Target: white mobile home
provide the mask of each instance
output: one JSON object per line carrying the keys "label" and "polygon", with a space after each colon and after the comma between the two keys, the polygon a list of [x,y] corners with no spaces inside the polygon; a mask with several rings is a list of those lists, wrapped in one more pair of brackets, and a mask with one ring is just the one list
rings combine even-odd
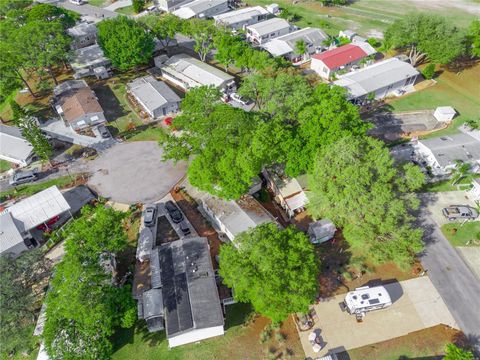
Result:
{"label": "white mobile home", "polygon": [[378,286],[374,287],[364,286],[356,289],[347,293],[344,301],[347,311],[351,314],[359,314],[388,307],[392,304],[391,298],[388,292],[384,286]]}
{"label": "white mobile home", "polygon": [[237,30],[244,29],[246,26],[255,24],[262,21],[266,20],[270,14],[267,10],[260,6],[251,7],[243,8],[218,15],[213,17],[216,25],[225,27],[233,30]]}
{"label": "white mobile home", "polygon": [[391,58],[366,67],[359,70],[348,73],[344,75],[340,75],[338,80],[333,82],[334,85],[341,86],[347,90],[349,100],[357,104],[363,104],[371,98],[378,99],[382,99],[398,91],[407,91],[413,87],[419,73],[413,66],[396,58]]}
{"label": "white mobile home", "polygon": [[297,29],[292,25],[291,25],[285,20],[281,18],[273,18],[252,25],[246,26],[246,37],[248,41],[254,44],[259,45],[264,44],[269,41],[280,36],[288,34]]}
{"label": "white mobile home", "polygon": [[160,9],[166,12],[171,12],[177,9],[181,6],[189,3],[193,1],[194,0],[154,0],[154,4]]}
{"label": "white mobile home", "polygon": [[186,19],[197,18],[205,19],[212,18],[213,16],[227,12],[229,9],[228,0],[195,0],[179,7],[177,10],[173,11],[173,14],[182,19]]}
{"label": "white mobile home", "polygon": [[34,156],[33,147],[23,136],[19,128],[0,124],[0,158],[19,166],[27,166],[32,160]]}
{"label": "white mobile home", "polygon": [[234,81],[234,77],[210,65],[188,55],[184,54],[173,55],[169,60],[163,61],[164,57],[160,56],[155,58],[155,65],[160,68],[162,77],[166,80],[178,86],[186,91],[191,88],[197,87],[205,85],[210,86],[214,86],[226,93],[234,91],[236,86]]}
{"label": "white mobile home", "polygon": [[67,34],[72,38],[71,48],[74,50],[86,47],[95,44],[97,40],[97,27],[91,23],[83,22],[67,30]]}

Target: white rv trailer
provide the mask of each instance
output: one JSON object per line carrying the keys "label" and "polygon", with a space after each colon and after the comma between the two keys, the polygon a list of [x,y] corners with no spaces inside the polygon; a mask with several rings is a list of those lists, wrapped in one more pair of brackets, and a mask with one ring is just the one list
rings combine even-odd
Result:
{"label": "white rv trailer", "polygon": [[365,286],[363,287],[357,288],[353,291],[348,292],[345,298],[344,302],[346,306],[347,310],[350,314],[358,314],[365,313],[371,311],[381,309],[390,306],[392,303],[390,296],[384,286],[379,286],[373,287]]}

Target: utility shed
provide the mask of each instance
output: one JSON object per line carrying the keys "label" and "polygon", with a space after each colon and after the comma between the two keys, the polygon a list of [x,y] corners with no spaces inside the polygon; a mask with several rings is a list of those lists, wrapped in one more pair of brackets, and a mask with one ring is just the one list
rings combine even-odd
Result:
{"label": "utility shed", "polygon": [[434,113],[434,117],[439,121],[441,122],[445,122],[452,121],[456,114],[456,112],[454,108],[450,106],[444,106],[440,107],[437,107]]}
{"label": "utility shed", "polygon": [[332,221],[328,219],[323,219],[309,224],[308,233],[310,237],[310,241],[315,244],[319,244],[327,241],[333,238],[336,232],[336,228]]}
{"label": "utility shed", "polygon": [[160,260],[163,286],[162,291],[165,316],[165,325],[169,347],[174,347],[224,334],[224,320],[213,269],[207,239],[199,237],[190,237],[165,244],[160,247]]}

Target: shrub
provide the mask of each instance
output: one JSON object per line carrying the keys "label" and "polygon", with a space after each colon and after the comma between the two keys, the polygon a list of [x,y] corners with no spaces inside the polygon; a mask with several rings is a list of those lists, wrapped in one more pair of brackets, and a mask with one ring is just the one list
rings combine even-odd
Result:
{"label": "shrub", "polygon": [[423,75],[425,79],[432,79],[435,73],[435,65],[434,63],[430,63],[423,69],[422,74]]}
{"label": "shrub", "polygon": [[133,8],[135,13],[137,13],[137,14],[143,11],[145,6],[145,0],[133,0],[132,3]]}

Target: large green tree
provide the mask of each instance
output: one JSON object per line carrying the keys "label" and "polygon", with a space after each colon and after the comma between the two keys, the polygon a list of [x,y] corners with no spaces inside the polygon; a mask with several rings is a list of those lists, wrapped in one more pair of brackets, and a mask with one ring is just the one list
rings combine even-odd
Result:
{"label": "large green tree", "polygon": [[168,47],[174,38],[176,34],[182,30],[184,25],[184,21],[178,17],[172,14],[167,13],[167,14],[160,16],[153,14],[141,17],[140,21],[145,24],[155,37],[161,42],[164,47]]}
{"label": "large green tree", "polygon": [[474,19],[476,20],[473,20],[468,30],[467,38],[470,46],[470,51],[471,55],[476,57],[480,57],[480,20],[478,19]]}
{"label": "large green tree", "polygon": [[317,293],[318,285],[319,263],[312,245],[305,234],[297,230],[292,226],[282,230],[273,223],[267,223],[237,236],[233,243],[222,245],[220,252],[220,274],[225,284],[234,289],[236,300],[243,302],[251,302],[256,311],[276,322],[284,321],[290,314],[296,312],[307,312],[309,306],[314,300]]}
{"label": "large green tree", "polygon": [[98,41],[105,54],[111,61],[113,66],[121,71],[125,71],[139,66],[148,63],[152,56],[154,48],[154,37],[151,32],[147,32],[143,25],[125,16],[118,16],[117,18],[104,20],[98,24]]}
{"label": "large green tree", "polygon": [[313,162],[319,149],[329,146],[336,141],[347,136],[355,136],[364,135],[369,126],[365,122],[361,120],[357,107],[350,103],[345,96],[345,89],[338,87],[331,87],[326,84],[321,84],[316,87],[307,103],[301,104],[301,108],[297,117],[298,121],[298,125],[295,129],[295,135],[291,137],[291,141],[288,147],[288,153],[286,167],[286,172],[292,176],[296,176],[305,172],[312,168]]}
{"label": "large green tree", "polygon": [[445,346],[445,355],[444,360],[474,360],[475,357],[471,351],[463,349],[460,347],[452,343],[450,343]]}
{"label": "large green tree", "polygon": [[42,250],[36,249],[24,253],[20,256],[15,258],[4,255],[0,257],[0,278],[1,282],[0,293],[0,302],[1,306],[0,317],[0,341],[2,345],[0,348],[1,359],[6,358],[15,354],[32,351],[35,344],[32,335],[38,313],[42,290],[41,281],[50,275],[50,263],[45,258]]}
{"label": "large green tree", "polygon": [[65,29],[74,26],[76,22],[80,19],[80,15],[72,11],[66,10],[62,8],[48,4],[37,4],[27,11],[27,22],[39,21],[46,22],[57,22],[61,24]]}
{"label": "large green tree", "polygon": [[330,145],[320,149],[309,177],[309,211],[316,218],[329,218],[342,229],[345,238],[356,253],[362,254],[374,263],[393,261],[402,266],[406,266],[412,262],[416,253],[422,249],[421,237],[422,233],[421,229],[415,229],[412,224],[413,219],[409,212],[418,206],[418,200],[411,192],[420,188],[425,180],[419,168],[409,163],[399,168],[395,167],[388,150],[381,142],[369,137],[344,137]]}
{"label": "large green tree", "polygon": [[65,230],[66,241],[65,246],[66,253],[61,263],[57,265],[46,300],[46,321],[43,334],[46,349],[51,359],[109,359],[112,351],[111,337],[116,327],[124,325],[131,326],[131,322],[125,323],[125,316],[135,309],[130,286],[114,286],[112,280],[112,274],[104,268],[104,263],[112,256],[125,249],[127,245],[127,238],[123,226],[124,214],[100,204],[96,207],[86,207],[82,209],[82,216]]}
{"label": "large green tree", "polygon": [[5,16],[9,11],[14,10],[23,9],[27,7],[32,4],[33,0],[1,0],[0,3],[0,15]]}
{"label": "large green tree", "polygon": [[428,60],[435,63],[444,64],[448,64],[466,52],[465,39],[465,32],[452,24],[445,18],[436,15],[424,13],[410,13],[391,24],[385,33],[385,42],[386,46],[391,46],[395,48],[405,48],[409,49],[409,53],[412,64],[416,65]]}
{"label": "large green tree", "polygon": [[197,54],[202,61],[206,61],[206,59],[211,50],[214,48],[213,39],[217,31],[217,29],[212,21],[194,18],[184,23],[182,32],[186,35],[191,37],[195,41],[194,49]]}

